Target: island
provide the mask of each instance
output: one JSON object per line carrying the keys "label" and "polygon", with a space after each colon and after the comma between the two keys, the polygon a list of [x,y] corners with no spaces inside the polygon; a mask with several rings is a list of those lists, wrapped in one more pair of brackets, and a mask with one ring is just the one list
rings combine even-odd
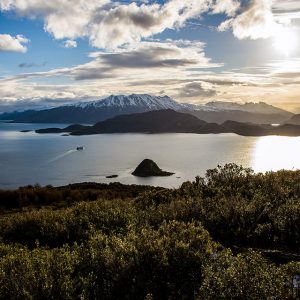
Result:
{"label": "island", "polygon": [[170,109],[160,110],[119,116],[99,122],[92,126],[86,126],[78,124],[72,125],[65,128],[49,128],[36,130],[36,133],[68,133],[74,136],[98,134],[121,133],[146,133],[150,134],[167,133],[183,133],[206,134],[232,133],[244,136],[266,136],[270,135],[291,136],[300,136],[300,125],[285,124],[275,127],[268,124],[263,124],[259,125],[251,123],[245,123],[228,120],[221,124],[213,123],[209,123],[199,119],[191,114],[178,112]]}
{"label": "island", "polygon": [[33,130],[22,130],[19,132],[24,133],[28,133],[32,131]]}
{"label": "island", "polygon": [[170,176],[174,174],[174,173],[169,172],[161,170],[155,162],[149,159],[144,159],[137,167],[132,174],[132,175],[140,177],[162,176]]}
{"label": "island", "polygon": [[[38,129],[34,131],[37,133],[45,134],[50,133],[70,133],[76,131],[80,131],[87,127],[87,126],[82,125],[78,124],[75,124],[68,126],[64,128],[63,129],[54,127],[52,128]],[[69,134],[67,134],[62,135],[65,136]]]}
{"label": "island", "polygon": [[111,179],[116,178],[119,176],[115,174],[114,175],[110,175],[106,176],[106,178]]}

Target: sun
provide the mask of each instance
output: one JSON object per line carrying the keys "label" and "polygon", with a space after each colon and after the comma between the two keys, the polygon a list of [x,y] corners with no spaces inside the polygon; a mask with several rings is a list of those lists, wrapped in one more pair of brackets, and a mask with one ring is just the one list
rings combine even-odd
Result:
{"label": "sun", "polygon": [[281,53],[286,56],[288,56],[296,49],[298,41],[297,40],[297,36],[293,29],[289,28],[282,28],[278,30],[279,31],[275,34],[274,39],[273,46]]}

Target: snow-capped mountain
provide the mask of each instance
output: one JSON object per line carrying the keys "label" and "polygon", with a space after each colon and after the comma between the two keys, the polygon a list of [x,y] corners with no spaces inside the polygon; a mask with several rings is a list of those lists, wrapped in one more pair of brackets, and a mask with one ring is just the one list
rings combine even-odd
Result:
{"label": "snow-capped mountain", "polygon": [[171,98],[167,96],[154,96],[146,94],[133,94],[128,96],[124,95],[112,95],[102,100],[87,102],[82,102],[75,105],[76,106],[84,109],[89,108],[99,108],[116,107],[123,108],[134,107],[145,108],[145,110],[154,110],[169,109],[178,110],[182,108],[182,105]]}
{"label": "snow-capped mountain", "polygon": [[70,104],[54,108],[36,111],[32,110],[26,112],[14,113],[14,115],[6,114],[5,119],[12,119],[16,122],[33,123],[71,123],[92,124],[120,115],[148,112],[148,111],[169,109],[181,112],[187,112],[207,122],[222,123],[227,120],[243,122],[264,123],[282,123],[291,117],[292,113],[283,110],[264,103],[252,103],[240,104],[229,102],[211,102],[201,105],[179,103],[167,96],[154,96],[146,94],[134,94],[130,95],[112,95],[104,99],[95,101],[87,101]]}
{"label": "snow-capped mountain", "polygon": [[186,106],[175,101],[167,96],[154,96],[146,94],[134,94],[130,95],[112,95],[104,99],[95,101],[87,101],[70,104],[50,109],[36,111],[32,111],[28,114],[21,113],[13,118],[15,122],[40,123],[82,123],[91,124],[111,118],[118,115],[147,112],[147,111],[171,109],[178,111],[185,109]]}

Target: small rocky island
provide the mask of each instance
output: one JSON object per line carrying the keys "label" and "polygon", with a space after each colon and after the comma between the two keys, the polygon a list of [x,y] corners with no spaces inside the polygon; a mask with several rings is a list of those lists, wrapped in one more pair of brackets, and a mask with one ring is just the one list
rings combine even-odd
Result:
{"label": "small rocky island", "polygon": [[149,159],[144,159],[137,167],[132,174],[132,175],[140,177],[162,176],[170,176],[174,174],[174,173],[169,172],[161,170],[155,162]]}
{"label": "small rocky island", "polygon": [[119,176],[115,174],[116,175],[110,175],[106,176],[106,178],[111,179],[116,178]]}

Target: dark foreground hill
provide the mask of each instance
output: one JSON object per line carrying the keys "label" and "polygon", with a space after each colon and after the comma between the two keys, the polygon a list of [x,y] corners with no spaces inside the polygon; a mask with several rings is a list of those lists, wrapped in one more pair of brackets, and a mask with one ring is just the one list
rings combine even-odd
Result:
{"label": "dark foreground hill", "polygon": [[33,186],[11,191],[0,191],[0,299],[200,299],[248,299],[252,300],[271,299],[299,299],[300,251],[300,171],[283,171],[264,174],[254,174],[251,170],[231,164],[208,171],[205,178],[198,178],[193,182],[186,182],[178,189],[169,189],[132,186],[118,184],[104,185],[92,183],[77,184],[58,188]]}
{"label": "dark foreground hill", "polygon": [[73,131],[72,134],[77,135],[83,134],[106,133],[123,133],[132,132],[155,133],[203,133],[220,132],[220,126],[216,124],[210,124],[199,119],[187,113],[180,113],[173,110],[159,110],[157,111],[152,111],[138,114],[124,115],[115,117],[105,121],[96,123],[94,126],[85,128],[79,131]]}
{"label": "dark foreground hill", "polygon": [[110,133],[194,133],[199,134],[222,133],[234,133],[245,136],[258,136],[273,135],[296,136],[300,136],[300,126],[294,125],[283,125],[275,127],[268,125],[260,125],[231,121],[227,121],[222,124],[208,123],[186,113],[182,113],[170,109],[166,110],[159,110],[136,114],[118,116],[105,121],[99,122],[92,126],[87,126],[75,125],[69,126],[63,129],[52,128],[36,130],[37,133],[48,133],[69,132],[73,135],[84,135]]}

